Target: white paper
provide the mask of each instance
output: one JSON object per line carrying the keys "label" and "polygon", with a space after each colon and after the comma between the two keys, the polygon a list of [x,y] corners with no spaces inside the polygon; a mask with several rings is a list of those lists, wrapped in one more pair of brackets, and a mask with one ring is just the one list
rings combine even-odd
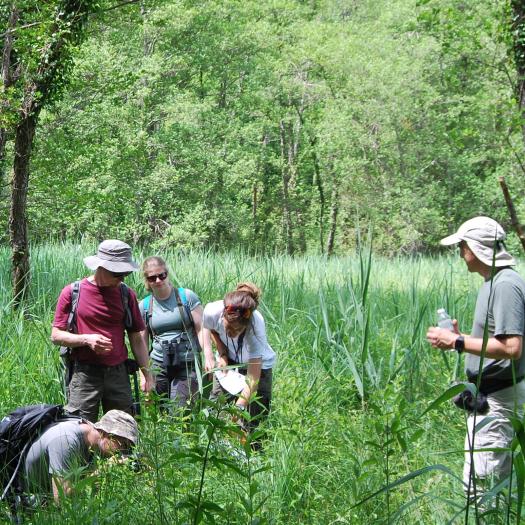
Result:
{"label": "white paper", "polygon": [[221,386],[229,393],[233,395],[237,395],[244,389],[246,385],[246,381],[245,376],[241,374],[235,369],[227,370],[227,373],[221,370],[215,371],[215,375]]}

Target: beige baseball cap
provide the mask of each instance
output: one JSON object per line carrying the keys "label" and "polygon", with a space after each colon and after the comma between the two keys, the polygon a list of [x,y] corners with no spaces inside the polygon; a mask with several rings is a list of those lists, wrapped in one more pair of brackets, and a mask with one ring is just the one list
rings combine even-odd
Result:
{"label": "beige baseball cap", "polygon": [[102,416],[102,417],[94,426],[96,429],[101,430],[109,434],[127,439],[134,445],[136,445],[138,440],[138,428],[135,419],[129,414],[120,410],[110,410]]}
{"label": "beige baseball cap", "polygon": [[504,242],[506,235],[505,231],[499,223],[488,217],[480,216],[471,219],[463,223],[459,228],[456,233],[444,238],[440,242],[441,244],[447,246],[459,243],[464,240],[468,246],[479,260],[488,266],[492,266],[494,257],[494,267],[499,267],[512,266],[516,265],[516,261],[507,251]]}

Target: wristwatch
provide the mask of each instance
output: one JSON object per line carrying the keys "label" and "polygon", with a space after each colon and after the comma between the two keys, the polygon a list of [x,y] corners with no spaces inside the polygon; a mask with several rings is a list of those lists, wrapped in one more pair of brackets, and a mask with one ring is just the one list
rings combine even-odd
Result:
{"label": "wristwatch", "polygon": [[460,335],[456,340],[454,344],[454,349],[460,354],[464,351],[465,345],[465,341],[464,336]]}

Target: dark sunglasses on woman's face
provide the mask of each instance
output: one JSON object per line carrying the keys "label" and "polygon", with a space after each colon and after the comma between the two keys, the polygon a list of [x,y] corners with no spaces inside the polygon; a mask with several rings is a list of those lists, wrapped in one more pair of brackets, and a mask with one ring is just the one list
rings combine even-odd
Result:
{"label": "dark sunglasses on woman's face", "polygon": [[146,280],[151,283],[152,283],[156,282],[157,278],[163,281],[167,278],[168,272],[162,272],[162,273],[154,275],[148,276],[146,276]]}
{"label": "dark sunglasses on woman's face", "polygon": [[109,271],[109,272],[112,277],[119,278],[124,278],[132,273],[133,272],[113,272]]}

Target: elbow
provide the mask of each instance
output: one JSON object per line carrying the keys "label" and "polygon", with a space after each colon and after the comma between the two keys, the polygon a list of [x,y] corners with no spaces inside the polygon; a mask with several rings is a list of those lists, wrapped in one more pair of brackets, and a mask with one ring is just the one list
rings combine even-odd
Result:
{"label": "elbow", "polygon": [[522,350],[521,346],[519,347],[517,347],[510,350],[510,359],[514,361],[520,360],[522,355]]}
{"label": "elbow", "polygon": [[520,340],[514,341],[513,340],[511,344],[506,344],[506,349],[507,357],[511,360],[516,361],[521,359],[522,355],[522,345],[521,338]]}

